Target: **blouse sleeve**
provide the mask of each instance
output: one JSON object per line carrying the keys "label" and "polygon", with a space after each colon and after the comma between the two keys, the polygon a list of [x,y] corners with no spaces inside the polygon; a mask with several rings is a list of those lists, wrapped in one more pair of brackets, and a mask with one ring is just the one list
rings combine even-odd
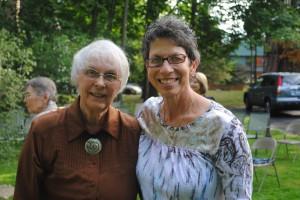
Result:
{"label": "blouse sleeve", "polygon": [[44,171],[41,166],[40,161],[37,150],[38,148],[37,140],[33,130],[32,125],[29,133],[26,138],[22,148],[21,154],[19,160],[17,172],[16,182],[14,194],[14,200],[27,200],[25,199],[37,200],[41,199],[40,197],[41,193],[40,188],[41,184],[41,180],[44,173]]}
{"label": "blouse sleeve", "polygon": [[219,148],[215,156],[215,160],[217,169],[222,181],[223,190],[224,194],[226,200],[246,200],[251,199],[252,193],[253,168],[251,151],[248,143],[246,135],[240,122],[235,118],[226,124],[226,129],[221,139]]}

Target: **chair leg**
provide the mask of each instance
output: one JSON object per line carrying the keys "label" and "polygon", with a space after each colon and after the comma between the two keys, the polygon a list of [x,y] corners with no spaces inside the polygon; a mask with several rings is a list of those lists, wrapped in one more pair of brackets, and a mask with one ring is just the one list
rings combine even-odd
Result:
{"label": "chair leg", "polygon": [[293,159],[293,163],[294,163],[297,157],[297,154],[295,154]]}
{"label": "chair leg", "polygon": [[267,175],[267,171],[265,171],[264,175],[261,182],[259,186],[258,192],[260,192],[265,179]]}
{"label": "chair leg", "polygon": [[280,188],[280,184],[278,175],[277,170],[274,162],[272,165],[275,171],[275,173],[278,185]]}
{"label": "chair leg", "polygon": [[286,150],[287,158],[289,158],[289,153],[288,146],[289,145],[285,144]]}
{"label": "chair leg", "polygon": [[298,153],[296,152],[293,159],[293,162],[295,162],[298,155]]}
{"label": "chair leg", "polygon": [[256,181],[258,182],[258,178],[255,168],[254,169],[254,173]]}

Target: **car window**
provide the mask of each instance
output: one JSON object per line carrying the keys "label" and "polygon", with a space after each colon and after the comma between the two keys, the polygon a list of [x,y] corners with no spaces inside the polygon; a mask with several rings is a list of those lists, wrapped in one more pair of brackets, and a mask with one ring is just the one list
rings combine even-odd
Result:
{"label": "car window", "polygon": [[273,77],[271,76],[265,76],[264,75],[263,80],[261,84],[263,86],[271,86],[275,85],[275,82]]}
{"label": "car window", "polygon": [[286,75],[288,76],[284,76],[283,79],[283,85],[300,85],[300,75]]}

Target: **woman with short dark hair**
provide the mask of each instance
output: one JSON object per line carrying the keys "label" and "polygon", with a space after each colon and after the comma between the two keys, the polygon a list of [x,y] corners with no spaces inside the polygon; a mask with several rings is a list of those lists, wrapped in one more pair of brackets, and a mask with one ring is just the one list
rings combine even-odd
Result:
{"label": "woman with short dark hair", "polygon": [[190,86],[190,79],[195,74],[200,61],[200,55],[197,48],[196,38],[193,32],[185,22],[173,16],[165,16],[152,23],[146,31],[143,42],[143,55],[149,81],[162,96],[149,98],[143,105],[137,114],[137,118],[142,128],[142,133],[139,146],[139,155],[137,167],[137,174],[140,184],[143,198],[147,200],[161,199],[166,200],[174,199],[178,200],[203,199],[214,200],[225,199],[229,200],[242,199],[251,199],[252,191],[252,158],[246,135],[240,122],[232,113],[219,104],[196,93]]}

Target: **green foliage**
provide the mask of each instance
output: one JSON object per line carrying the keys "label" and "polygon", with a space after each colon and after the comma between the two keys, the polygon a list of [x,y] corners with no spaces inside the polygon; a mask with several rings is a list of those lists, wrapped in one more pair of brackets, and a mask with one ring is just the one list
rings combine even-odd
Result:
{"label": "green foliage", "polygon": [[7,111],[17,108],[20,106],[22,99],[22,92],[25,78],[12,69],[5,69],[0,66],[0,112]]}
{"label": "green foliage", "polygon": [[73,56],[75,52],[90,42],[84,34],[71,37],[67,35],[63,34],[56,34],[49,36],[43,35],[35,38],[32,47],[37,61],[37,65],[32,72],[31,76],[45,76],[49,77],[54,80],[57,85],[58,91],[60,93],[74,93],[74,89],[70,83],[70,74]]}
{"label": "green foliage", "polygon": [[16,37],[4,29],[1,29],[0,32],[0,112],[18,108],[22,101],[22,95],[23,85],[26,80],[26,78],[35,66],[34,57],[31,49],[24,47],[23,43],[21,39]]}
{"label": "green foliage", "polygon": [[7,69],[11,69],[14,70],[20,74],[25,75],[25,76],[29,74],[35,66],[36,64],[34,58],[33,52],[30,48],[26,48],[23,44],[23,41],[19,38],[10,33],[4,29],[0,29],[0,67]]}
{"label": "green foliage", "polygon": [[62,106],[65,106],[72,103],[73,101],[74,103],[74,101],[77,96],[78,95],[72,94],[61,94],[61,92],[58,96],[58,104]]}
{"label": "green foliage", "polygon": [[[195,4],[194,12],[193,14],[191,6],[189,0],[181,1],[177,4],[178,16],[184,16],[185,19],[193,25],[193,29],[197,35],[198,41],[199,50],[201,54],[201,60],[200,71],[204,72],[212,82],[217,84],[229,82],[232,78],[232,73],[234,65],[228,60],[229,54],[238,46],[239,38],[233,34],[229,35],[218,27],[219,23],[220,23],[218,19],[210,15],[210,10],[211,6],[215,4],[215,1],[202,1],[198,4]],[[224,42],[225,39],[229,41]]]}
{"label": "green foliage", "polygon": [[[299,44],[300,39],[300,35],[299,31],[300,27],[300,14],[297,10],[286,5],[282,1],[274,0],[261,1],[259,0],[254,0],[246,11],[243,16],[244,23],[244,28],[247,34],[246,38],[253,44],[264,44],[272,46],[274,44],[267,41],[270,40],[277,42],[285,42]],[[272,48],[267,46],[267,50]]]}
{"label": "green foliage", "polygon": [[200,71],[201,71],[206,74],[209,80],[214,83],[219,84],[224,84],[230,82],[231,82],[233,76],[232,76],[234,68],[234,63],[230,61],[231,60],[225,58],[209,57],[209,59],[204,59],[201,64],[200,67]]}
{"label": "green foliage", "polygon": [[285,8],[278,14],[274,20],[275,25],[276,23],[276,28],[272,33],[272,39],[276,41],[289,42],[293,42],[298,45],[298,49],[299,48],[300,38],[300,31],[299,33],[300,27],[300,13],[295,11],[295,10],[289,8]]}

